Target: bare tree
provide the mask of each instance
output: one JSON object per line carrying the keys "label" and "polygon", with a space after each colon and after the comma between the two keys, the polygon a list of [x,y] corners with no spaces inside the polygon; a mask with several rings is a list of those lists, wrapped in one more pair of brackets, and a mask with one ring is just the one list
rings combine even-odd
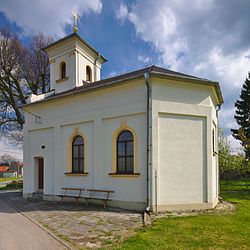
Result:
{"label": "bare tree", "polygon": [[28,93],[38,94],[39,93],[43,93],[49,90],[49,61],[47,55],[41,48],[46,46],[54,40],[41,34],[40,34],[32,38],[30,43],[26,46],[23,45],[17,35],[6,28],[0,29],[0,134],[8,139],[12,142],[19,143],[22,139],[22,133],[19,132],[23,129],[24,119],[23,115],[20,109],[20,105],[26,104],[26,97]]}
{"label": "bare tree", "polygon": [[49,89],[50,73],[49,68],[49,62],[47,54],[42,49],[48,45],[49,44],[53,42],[53,40],[51,37],[47,37],[40,33],[32,38],[30,43],[28,46],[27,53],[28,59],[26,62],[24,71],[25,77],[26,80],[32,93],[36,94],[43,93],[47,92]]}
{"label": "bare tree", "polygon": [[3,154],[5,155],[1,155],[0,158],[0,164],[4,165],[8,164],[9,166],[12,161],[16,161],[16,158],[14,156],[7,154]]}

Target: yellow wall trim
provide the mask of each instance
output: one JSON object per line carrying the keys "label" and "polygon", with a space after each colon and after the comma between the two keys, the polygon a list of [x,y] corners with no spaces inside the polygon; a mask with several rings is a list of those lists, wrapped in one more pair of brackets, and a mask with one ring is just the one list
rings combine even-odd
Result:
{"label": "yellow wall trim", "polygon": [[70,78],[68,77],[64,77],[66,78],[63,78],[56,80],[56,83],[60,83],[61,82],[66,81]]}
{"label": "yellow wall trim", "polygon": [[69,176],[73,176],[71,177],[76,176],[87,176],[90,174],[88,173],[78,173],[80,174],[76,173],[65,173],[65,175]]}
{"label": "yellow wall trim", "polygon": [[128,178],[135,178],[140,176],[140,173],[128,174],[122,174],[110,173],[109,176],[111,177],[115,177],[115,178],[119,177],[118,178],[120,177],[125,178],[123,177]]}

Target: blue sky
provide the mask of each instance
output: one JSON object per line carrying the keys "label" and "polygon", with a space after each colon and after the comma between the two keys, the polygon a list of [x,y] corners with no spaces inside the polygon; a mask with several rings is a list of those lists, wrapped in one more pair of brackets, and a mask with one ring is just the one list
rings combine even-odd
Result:
{"label": "blue sky", "polygon": [[34,1],[30,0],[17,1],[13,0],[0,0],[0,26],[9,25],[17,32],[25,42],[33,34],[41,32],[58,39],[72,32],[72,11],[76,11],[80,17],[79,34],[84,38],[109,60],[103,65],[102,77],[107,77],[143,67],[150,64],[154,64],[178,71],[206,78],[220,82],[225,101],[220,116],[220,126],[224,128],[233,147],[237,147],[238,143],[231,137],[229,129],[236,126],[234,119],[234,102],[239,95],[242,84],[246,77],[249,70],[250,46],[250,17],[249,13],[250,5],[250,0],[194,0],[188,4],[186,0],[136,0],[132,1],[108,0],[38,0]]}

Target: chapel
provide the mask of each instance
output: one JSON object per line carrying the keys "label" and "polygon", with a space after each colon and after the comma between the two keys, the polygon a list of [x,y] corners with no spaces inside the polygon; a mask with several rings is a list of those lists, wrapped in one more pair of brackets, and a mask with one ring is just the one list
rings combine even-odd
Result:
{"label": "chapel", "polygon": [[[47,200],[60,200],[65,188],[108,190],[112,191],[107,202],[107,206],[138,210],[149,209],[153,211],[162,211],[190,209],[206,209],[215,207],[218,202],[219,185],[218,178],[218,112],[223,102],[220,83],[174,71],[153,65],[117,76],[101,79],[102,65],[107,62],[106,58],[102,55],[76,32],[75,32],[43,48],[50,60],[50,92],[38,95],[30,94],[27,104],[22,107],[25,116],[24,135],[24,180],[23,197],[28,198],[39,196]],[[84,198],[78,199],[84,203]],[[99,201],[92,199],[94,203]]]}

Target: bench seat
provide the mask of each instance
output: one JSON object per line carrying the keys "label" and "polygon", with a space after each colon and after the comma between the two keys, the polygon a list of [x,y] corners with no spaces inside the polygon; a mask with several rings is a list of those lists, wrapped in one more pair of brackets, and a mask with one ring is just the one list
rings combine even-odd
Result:
{"label": "bench seat", "polygon": [[[88,207],[89,204],[89,200],[99,200],[103,201],[104,208],[106,208],[107,204],[107,201],[111,201],[112,199],[108,198],[111,193],[114,193],[114,191],[110,190],[91,189],[75,188],[62,188],[63,191],[64,189],[64,194],[58,195],[62,200],[63,202],[63,198],[66,197],[75,198],[76,200],[76,204],[78,204],[79,197],[80,198],[84,198],[86,201]],[[78,193],[75,195],[71,194],[67,194],[68,191],[72,191]],[[100,197],[101,194],[103,194],[103,197]],[[84,193],[84,195],[81,194]],[[87,193],[89,194],[86,194]]]}

